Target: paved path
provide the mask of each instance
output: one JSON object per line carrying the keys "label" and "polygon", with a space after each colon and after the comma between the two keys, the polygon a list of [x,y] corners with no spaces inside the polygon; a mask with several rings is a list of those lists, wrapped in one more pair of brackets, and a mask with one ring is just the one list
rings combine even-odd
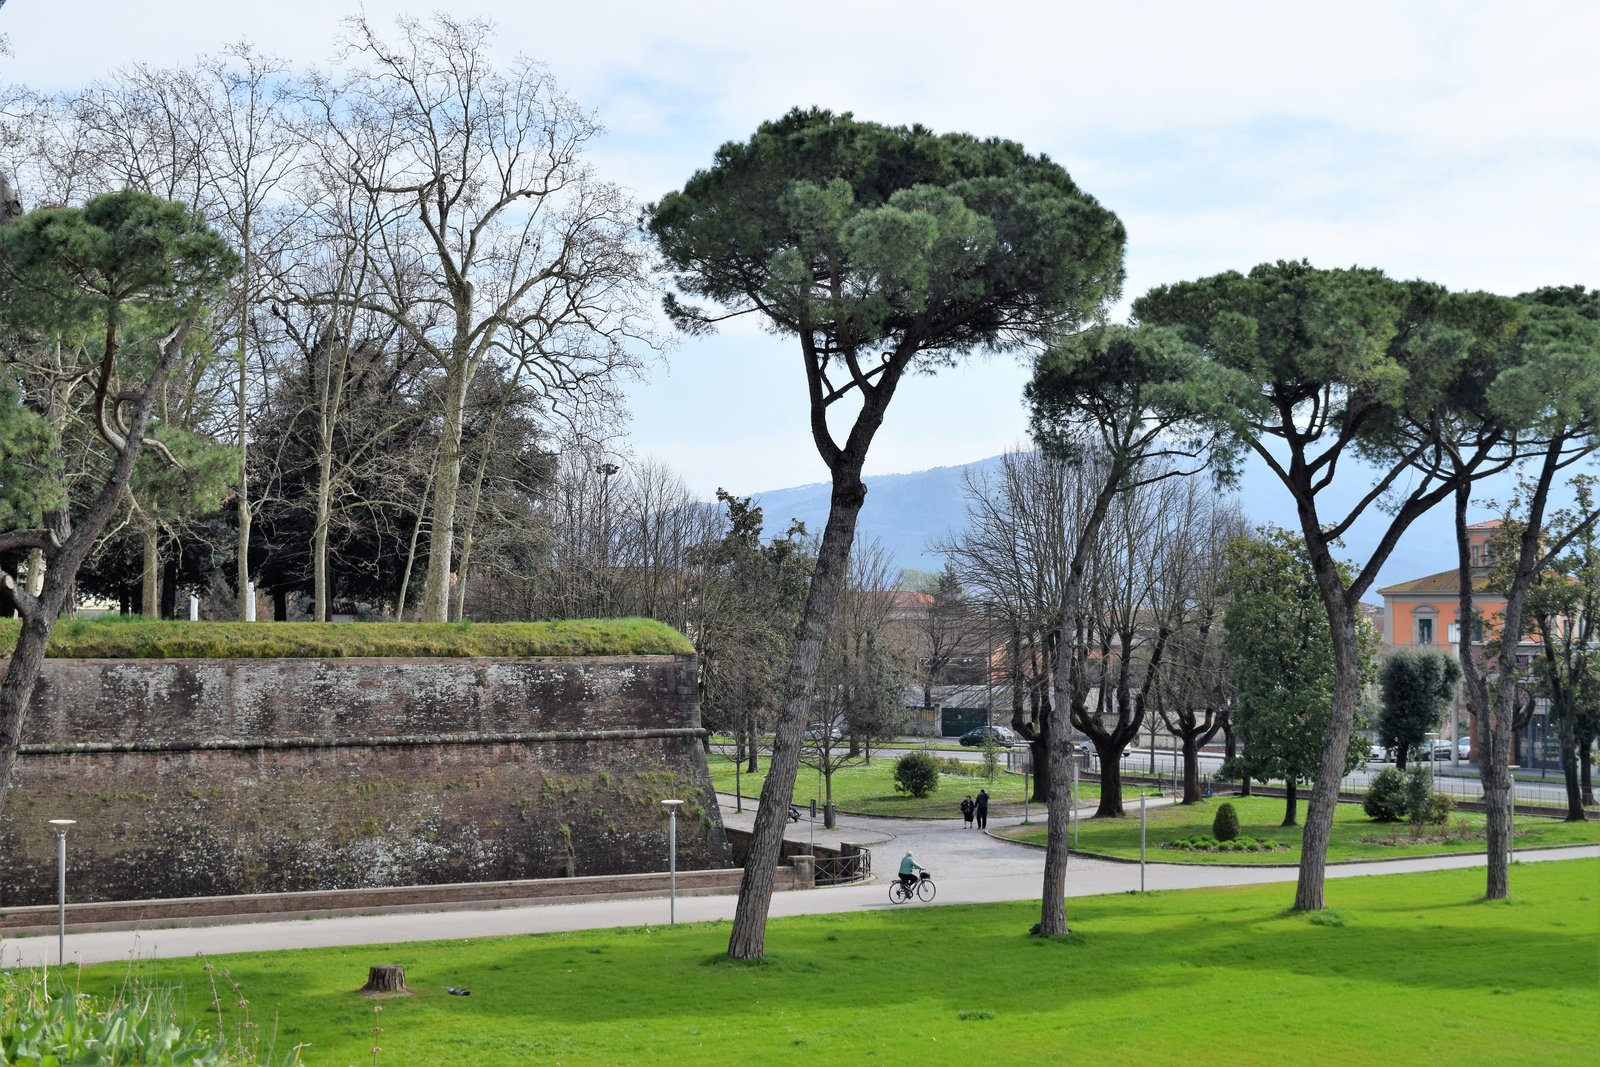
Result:
{"label": "paved path", "polygon": [[[360,916],[221,926],[68,934],[67,961],[87,964],[115,960],[301,948],[396,943],[667,923],[668,900],[658,897],[474,910]],[[907,848],[936,875],[939,905],[1038,899],[1044,852],[962,828],[959,820],[903,820],[841,815],[837,831],[816,830],[818,843],[854,842],[873,849],[875,878],[870,884],[775,893],[771,916],[850,912],[925,904],[892,905],[885,888]],[[1295,881],[1295,868],[1235,868],[1151,863],[1146,869],[1146,888],[1165,890]],[[1074,857],[1069,866],[1067,896],[1085,896],[1139,889],[1140,865]],[[1454,856],[1329,867],[1328,878],[1482,866],[1483,856]],[[55,936],[0,941],[0,966],[35,966],[56,960]],[[732,895],[678,897],[676,915],[681,922],[730,920],[736,903]],[[1522,862],[1600,857],[1600,844],[1519,854]],[[725,820],[735,827],[753,822],[753,803],[742,817],[725,807]],[[804,822],[787,827],[788,838],[807,841],[810,829]],[[1021,821],[995,818],[991,829]]]}

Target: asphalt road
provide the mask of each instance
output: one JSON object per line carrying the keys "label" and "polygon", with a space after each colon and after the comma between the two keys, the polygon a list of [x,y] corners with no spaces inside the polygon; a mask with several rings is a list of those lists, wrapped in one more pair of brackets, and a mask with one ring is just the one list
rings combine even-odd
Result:
{"label": "asphalt road", "polygon": [[[66,939],[68,961],[83,963],[315,947],[375,945],[667,923],[670,902],[663,896],[566,904],[358,916],[236,925],[71,934]],[[904,820],[842,815],[838,830],[816,830],[818,842],[850,841],[873,850],[874,879],[858,885],[775,893],[770,912],[774,916],[854,912],[890,908],[1039,899],[1044,852],[962,828],[958,820]],[[1215,867],[1151,863],[1144,871],[1145,889],[1166,890],[1295,881],[1295,867]],[[1139,890],[1140,865],[1072,858],[1065,892],[1072,897]],[[934,874],[939,891],[934,903],[891,904],[886,887],[908,849]],[[1330,879],[1412,871],[1483,866],[1482,856],[1458,856],[1334,866],[1327,871]],[[56,937],[44,936],[0,941],[0,966],[35,966],[56,961]],[[680,922],[726,921],[732,917],[736,899],[728,895],[677,898],[675,911]],[[1600,856],[1600,845],[1518,854],[1523,862]],[[753,808],[742,815],[723,813],[730,826],[753,823]],[[790,839],[805,840],[812,829],[803,823],[786,829]],[[383,950],[374,948],[367,964],[385,962]],[[992,819],[992,828],[1020,820]]]}

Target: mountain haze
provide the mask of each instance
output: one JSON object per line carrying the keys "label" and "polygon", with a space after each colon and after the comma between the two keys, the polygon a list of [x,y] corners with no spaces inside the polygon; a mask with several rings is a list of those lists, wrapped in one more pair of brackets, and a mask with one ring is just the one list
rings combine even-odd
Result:
{"label": "mountain haze", "polygon": [[[998,467],[1001,457],[993,456],[960,466],[936,468],[918,472],[865,477],[868,493],[858,523],[858,537],[879,540],[898,568],[925,571],[941,571],[945,559],[930,546],[957,533],[966,523],[966,482]],[[1447,500],[1415,521],[1398,543],[1364,600],[1378,602],[1377,591],[1384,586],[1455,568],[1452,502]],[[1298,522],[1292,500],[1274,474],[1253,457],[1243,470],[1237,492],[1252,525],[1272,524],[1297,531]],[[764,510],[768,535],[786,528],[790,517],[803,521],[811,534],[819,536],[827,516],[830,488],[826,482],[753,494]],[[1347,557],[1363,560],[1371,556],[1389,516],[1375,504],[1344,539]],[[1373,480],[1344,476],[1319,495],[1323,516],[1340,516],[1372,488]],[[1494,517],[1493,502],[1507,500],[1515,486],[1512,476],[1504,474],[1476,491],[1470,522]],[[1572,503],[1571,490],[1564,487],[1552,494],[1552,509]],[[1344,473],[1355,475],[1362,473],[1348,467]]]}

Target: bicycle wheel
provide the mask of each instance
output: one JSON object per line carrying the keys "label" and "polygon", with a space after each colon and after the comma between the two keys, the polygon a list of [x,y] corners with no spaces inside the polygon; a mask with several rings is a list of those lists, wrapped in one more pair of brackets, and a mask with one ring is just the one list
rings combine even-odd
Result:
{"label": "bicycle wheel", "polygon": [[898,880],[890,884],[889,893],[890,902],[898,903],[902,903],[910,899],[911,891],[906,888],[903,883]]}
{"label": "bicycle wheel", "polygon": [[916,891],[918,897],[925,902],[929,902],[933,900],[936,894],[936,888],[934,882],[930,880],[919,881]]}

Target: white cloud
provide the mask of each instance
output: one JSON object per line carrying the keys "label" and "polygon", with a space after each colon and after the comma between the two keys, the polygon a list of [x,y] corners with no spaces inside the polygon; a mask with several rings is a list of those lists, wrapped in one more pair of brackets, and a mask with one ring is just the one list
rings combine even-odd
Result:
{"label": "white cloud", "polygon": [[[496,48],[545,60],[566,89],[609,127],[593,154],[600,171],[650,201],[678,185],[719,146],[796,105],[820,104],[873,119],[1012,137],[1065,163],[1083,187],[1123,216],[1130,232],[1128,290],[1284,257],[1381,266],[1392,274],[1510,292],[1552,282],[1600,284],[1600,77],[1600,7],[1590,2],[1282,2],[972,3],[816,0],[810,4],[709,0],[666,8],[653,2],[461,3],[450,5],[456,17],[487,13],[500,26]],[[793,343],[760,335],[753,323],[729,327],[716,341],[684,341],[672,355],[672,371],[634,391],[636,447],[675,464],[696,488],[764,489],[823,477],[807,429]],[[9,76],[40,86],[75,87],[125,62],[173,63],[244,37],[302,63],[327,63],[347,5],[283,0],[266,7],[201,0],[75,0],[66,20],[60,2],[10,0],[0,17],[14,50]],[[908,383],[877,442],[871,468],[885,471],[959,462],[998,451],[1024,433],[1019,371],[988,366]],[[382,25],[402,10],[425,16],[429,3],[367,0],[367,14]]]}

